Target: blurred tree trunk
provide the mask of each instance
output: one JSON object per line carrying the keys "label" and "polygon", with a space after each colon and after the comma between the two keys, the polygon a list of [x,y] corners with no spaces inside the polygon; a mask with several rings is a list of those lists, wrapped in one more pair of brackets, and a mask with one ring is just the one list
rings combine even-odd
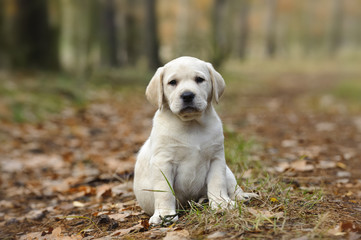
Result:
{"label": "blurred tree trunk", "polygon": [[241,9],[240,10],[240,32],[239,47],[240,45],[239,52],[239,56],[241,59],[245,59],[246,55],[247,43],[248,42],[249,30],[248,20],[250,4],[249,0],[240,0]]}
{"label": "blurred tree trunk", "polygon": [[276,50],[276,18],[277,0],[267,0],[267,9],[266,28],[266,55],[269,57],[274,57]]}
{"label": "blurred tree trunk", "polygon": [[331,25],[330,38],[330,47],[329,52],[332,56],[336,54],[340,47],[341,47],[343,34],[342,29],[343,22],[344,16],[343,9],[344,11],[344,5],[343,0],[333,0]]}
{"label": "blurred tree trunk", "polygon": [[5,40],[4,30],[5,32],[4,25],[4,4],[5,6],[4,1],[0,1],[0,69],[4,67],[5,67],[6,63],[6,57],[4,53],[5,49],[5,45],[4,38]]}
{"label": "blurred tree trunk", "polygon": [[126,31],[125,44],[126,51],[127,61],[130,65],[135,65],[140,57],[143,50],[139,47],[145,43],[140,40],[142,39],[141,32],[143,32],[140,23],[139,25],[140,19],[139,15],[137,11],[140,7],[139,0],[127,0],[127,10],[125,14],[125,27]]}
{"label": "blurred tree trunk", "polygon": [[57,26],[51,25],[48,14],[48,0],[3,0],[2,3],[1,13],[3,16],[3,21],[2,34],[4,46],[3,53],[6,57],[8,67],[58,69],[58,31]]}
{"label": "blurred tree trunk", "polygon": [[182,55],[186,50],[189,45],[189,30],[190,10],[191,3],[190,0],[178,0],[179,8],[179,13],[177,14],[176,29],[176,43],[175,41],[176,47],[176,55]]}
{"label": "blurred tree trunk", "polygon": [[225,17],[226,11],[225,12],[226,8],[227,1],[225,0],[215,0],[213,9],[212,20],[213,30],[212,28],[213,38],[212,37],[213,45],[213,49],[214,53],[212,59],[212,64],[216,67],[220,66],[227,56],[229,52],[229,47],[227,46],[226,31],[226,15]]}
{"label": "blurred tree trunk", "polygon": [[145,0],[145,45],[146,49],[145,49],[147,60],[148,58],[148,64],[151,69],[155,69],[159,67],[161,64],[159,56],[159,46],[157,29],[156,8],[156,0]]}
{"label": "blurred tree trunk", "polygon": [[119,66],[123,66],[127,64],[128,64],[127,45],[128,28],[126,20],[126,16],[129,11],[126,0],[116,0],[115,3],[116,12],[115,15],[116,30],[117,36],[116,35],[118,45],[117,49],[117,53],[119,64]]}
{"label": "blurred tree trunk", "polygon": [[99,51],[100,53],[99,44],[99,12],[100,10],[99,1],[77,0],[78,1],[68,0],[61,0],[61,15],[62,13],[61,21],[61,40],[60,44],[61,52],[61,63],[64,70],[81,75],[89,72],[95,66],[99,63]]}
{"label": "blurred tree trunk", "polygon": [[105,0],[103,8],[101,30],[103,33],[103,40],[101,44],[103,56],[103,64],[108,66],[115,67],[119,66],[118,55],[118,42],[117,38],[116,17],[116,11],[115,7],[114,0]]}
{"label": "blurred tree trunk", "polygon": [[304,2],[304,6],[303,13],[304,11],[303,18],[303,39],[302,37],[305,56],[309,56],[312,52],[313,54],[313,49],[315,42],[313,37],[314,35],[312,26],[312,22],[314,18],[314,11],[315,5],[314,7],[314,2],[306,1]]}

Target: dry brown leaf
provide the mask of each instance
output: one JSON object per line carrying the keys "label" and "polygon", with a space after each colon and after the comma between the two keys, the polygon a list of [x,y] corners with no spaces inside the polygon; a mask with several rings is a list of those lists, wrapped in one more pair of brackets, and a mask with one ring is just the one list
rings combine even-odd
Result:
{"label": "dry brown leaf", "polygon": [[335,236],[341,236],[346,234],[346,233],[341,231],[341,229],[340,225],[337,225],[335,228],[331,229],[328,230],[327,233]]}
{"label": "dry brown leaf", "polygon": [[361,132],[361,117],[358,117],[354,118],[353,123],[354,121],[354,124],[359,132]]}
{"label": "dry brown leaf", "polygon": [[350,177],[351,177],[351,173],[347,171],[338,171],[337,173],[337,177],[343,178]]}
{"label": "dry brown leaf", "polygon": [[352,232],[361,231],[360,227],[355,224],[354,222],[348,221],[344,221],[340,223],[340,225],[341,231],[346,232]]}
{"label": "dry brown leaf", "polygon": [[144,227],[142,224],[143,223],[138,223],[138,224],[129,228],[125,229],[120,229],[116,231],[115,231],[110,235],[108,236],[113,237],[118,237],[122,236],[131,232],[137,232],[145,228]]}
{"label": "dry brown leaf", "polygon": [[350,221],[342,221],[344,222],[340,222],[335,228],[328,230],[328,233],[332,235],[339,236],[345,235],[346,233],[355,232],[360,232],[361,230],[361,228],[354,223]]}
{"label": "dry brown leaf", "polygon": [[61,240],[78,240],[82,239],[82,236],[80,235],[65,236],[61,234],[62,232],[62,231],[61,227],[57,227],[51,231],[51,234],[45,234],[45,236],[43,232],[35,232],[29,233],[20,237],[20,240],[36,239],[39,240],[58,239]]}
{"label": "dry brown leaf", "polygon": [[133,214],[129,211],[125,211],[123,212],[109,215],[109,217],[113,219],[121,222],[125,222],[127,217],[132,215]]}
{"label": "dry brown leaf", "polygon": [[112,190],[110,185],[102,185],[98,187],[97,188],[97,198],[105,198],[112,197]]}
{"label": "dry brown leaf", "polygon": [[190,235],[188,231],[184,229],[183,230],[177,231],[168,232],[164,238],[162,239],[165,240],[186,240],[190,239]]}
{"label": "dry brown leaf", "polygon": [[356,155],[355,152],[350,151],[348,152],[347,152],[343,154],[343,158],[346,160],[350,160],[352,158]]}
{"label": "dry brown leaf", "polygon": [[54,237],[59,237],[61,233],[62,232],[61,227],[56,227],[58,228],[53,229],[51,236]]}
{"label": "dry brown leaf", "polygon": [[279,165],[273,168],[278,172],[281,172],[279,173],[286,171],[289,167],[290,169],[290,164],[287,162],[282,162],[278,164]]}
{"label": "dry brown leaf", "polygon": [[87,196],[94,195],[96,194],[96,189],[94,187],[88,186],[80,186],[78,187],[69,189],[69,193],[76,193],[80,194],[77,196],[85,196],[83,195]]}
{"label": "dry brown leaf", "polygon": [[342,169],[346,169],[347,168],[345,164],[341,162],[337,162],[336,165],[338,167]]}
{"label": "dry brown leaf", "polygon": [[334,123],[328,122],[320,122],[322,123],[317,123],[316,126],[316,130],[320,132],[321,131],[329,131],[327,132],[335,130],[336,126]]}
{"label": "dry brown leaf", "polygon": [[10,201],[4,200],[0,200],[0,207],[3,208],[12,208],[14,207],[14,203]]}
{"label": "dry brown leaf", "polygon": [[253,215],[257,217],[272,218],[278,218],[276,219],[283,217],[284,214],[285,213],[281,212],[274,213],[267,210],[261,209],[258,210],[253,208],[248,208],[248,211]]}
{"label": "dry brown leaf", "polygon": [[296,140],[283,140],[281,143],[281,145],[282,147],[287,148],[294,147],[298,145],[298,141]]}
{"label": "dry brown leaf", "polygon": [[243,178],[247,179],[252,177],[252,174],[253,170],[251,169],[246,170],[244,173],[243,171],[242,178]]}
{"label": "dry brown leaf", "polygon": [[77,201],[73,201],[73,206],[75,207],[77,207],[81,208],[85,206],[85,204],[81,202]]}
{"label": "dry brown leaf", "polygon": [[32,233],[28,233],[25,235],[20,236],[20,238],[18,239],[23,240],[36,239],[38,240],[43,239],[47,239],[42,237],[42,233],[40,232],[30,232]]}
{"label": "dry brown leaf", "polygon": [[227,234],[225,232],[217,231],[207,236],[207,239],[216,239],[225,238],[223,237]]}
{"label": "dry brown leaf", "polygon": [[305,236],[303,236],[295,238],[289,239],[292,240],[309,240],[309,238],[306,234]]}
{"label": "dry brown leaf", "polygon": [[148,231],[147,230],[149,229],[150,225],[148,219],[142,219],[141,222],[142,227],[143,225],[144,230]]}
{"label": "dry brown leaf", "polygon": [[307,164],[307,161],[303,159],[302,159],[294,161],[290,165],[290,167],[296,171],[311,171],[315,168],[313,167],[315,166]]}
{"label": "dry brown leaf", "polygon": [[319,168],[324,169],[335,168],[336,166],[336,162],[332,161],[329,161],[321,160],[317,166]]}
{"label": "dry brown leaf", "polygon": [[46,211],[42,209],[35,209],[33,210],[28,213],[27,213],[25,217],[29,219],[36,220],[40,220],[45,217],[45,213]]}

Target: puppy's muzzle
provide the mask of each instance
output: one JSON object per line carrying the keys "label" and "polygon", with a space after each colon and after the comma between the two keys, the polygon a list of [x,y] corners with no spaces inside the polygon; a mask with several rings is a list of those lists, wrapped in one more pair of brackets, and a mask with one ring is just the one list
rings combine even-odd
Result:
{"label": "puppy's muzzle", "polygon": [[195,105],[194,100],[196,96],[193,92],[187,91],[186,91],[180,95],[180,99],[181,98],[183,102],[183,106],[181,110],[181,113],[191,113],[198,112],[199,110]]}

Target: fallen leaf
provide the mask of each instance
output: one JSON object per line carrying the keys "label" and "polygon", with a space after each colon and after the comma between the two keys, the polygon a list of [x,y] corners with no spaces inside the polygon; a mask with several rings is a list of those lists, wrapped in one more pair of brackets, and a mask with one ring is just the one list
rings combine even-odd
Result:
{"label": "fallen leaf", "polygon": [[248,179],[252,177],[252,174],[253,170],[251,169],[246,170],[244,173],[243,171],[242,178]]}
{"label": "fallen leaf", "polygon": [[217,231],[215,232],[214,232],[206,237],[208,238],[206,239],[212,239],[221,238],[225,238],[223,237],[227,234],[225,232]]}
{"label": "fallen leaf", "polygon": [[86,205],[84,203],[77,201],[73,201],[73,206],[76,207],[83,207]]}
{"label": "fallen leaf", "polygon": [[336,126],[334,123],[328,122],[322,122],[317,124],[316,125],[316,130],[319,131],[331,131],[335,130]]}
{"label": "fallen leaf", "polygon": [[34,209],[36,210],[33,210],[28,213],[27,213],[25,217],[32,220],[40,220],[45,217],[45,215],[46,211],[44,210],[40,210]]}
{"label": "fallen leaf", "polygon": [[351,173],[346,171],[338,171],[337,173],[337,177],[343,178],[347,177],[351,177]]}
{"label": "fallen leaf", "polygon": [[321,160],[317,166],[319,168],[324,169],[335,168],[336,166],[336,162],[330,161]]}
{"label": "fallen leaf", "polygon": [[270,219],[271,218],[278,218],[276,219],[283,217],[284,213],[282,212],[280,212],[274,213],[267,210],[262,210],[264,209],[257,210],[253,208],[248,208],[248,211],[253,215],[257,217],[262,217]]}
{"label": "fallen leaf", "polygon": [[14,203],[10,201],[4,200],[0,200],[0,207],[3,208],[12,208],[14,207]]}
{"label": "fallen leaf", "polygon": [[51,234],[54,229],[51,227],[49,227],[47,231],[43,231],[41,234],[41,236],[44,236],[48,234]]}
{"label": "fallen leaf", "polygon": [[190,239],[189,234],[189,232],[187,230],[183,229],[184,230],[176,231],[168,232],[164,238],[162,239],[165,240],[186,240]]}
{"label": "fallen leaf", "polygon": [[310,238],[306,235],[304,236],[290,239],[293,240],[307,240]]}
{"label": "fallen leaf", "polygon": [[33,232],[20,236],[20,238],[18,239],[22,240],[37,239],[37,240],[39,239],[46,239],[44,238],[43,238],[42,233],[43,232]]}
{"label": "fallen leaf", "polygon": [[349,221],[345,221],[340,223],[340,227],[342,232],[357,231],[357,227],[356,226],[353,222]]}
{"label": "fallen leaf", "polygon": [[346,165],[345,164],[341,162],[337,162],[336,165],[338,167],[342,169],[346,169]]}
{"label": "fallen leaf", "polygon": [[79,187],[68,189],[69,193],[78,193],[80,197],[81,196],[91,196],[96,194],[96,189],[94,187],[86,186],[79,186]]}
{"label": "fallen leaf", "polygon": [[150,226],[148,219],[142,219],[141,222],[142,227],[143,226],[145,230],[148,230]]}
{"label": "fallen leaf", "polygon": [[356,117],[358,118],[354,118],[353,123],[354,121],[354,124],[359,132],[361,132],[361,117]]}
{"label": "fallen leaf", "polygon": [[107,198],[112,197],[112,189],[110,188],[106,189],[105,191],[101,192],[98,193],[100,194],[96,194],[99,196],[103,198]]}
{"label": "fallen leaf", "polygon": [[361,234],[359,234],[355,232],[350,232],[348,235],[348,240],[360,240],[361,238]]}
{"label": "fallen leaf", "polygon": [[337,236],[341,236],[346,234],[346,233],[341,231],[341,229],[340,225],[337,225],[335,228],[331,229],[330,228],[327,232],[332,235]]}
{"label": "fallen leaf", "polygon": [[121,222],[125,222],[127,217],[128,217],[132,215],[130,211],[125,211],[123,212],[109,215],[109,217],[113,219]]}
{"label": "fallen leaf", "polygon": [[287,162],[282,162],[278,164],[279,165],[273,168],[278,172],[283,172],[289,168],[290,168],[290,164]]}
{"label": "fallen leaf", "polygon": [[345,184],[349,182],[349,179],[345,178],[341,179],[337,179],[336,182],[336,183],[341,184]]}
{"label": "fallen leaf", "polygon": [[345,196],[349,196],[348,197],[353,195],[354,193],[352,191],[348,191],[345,195]]}
{"label": "fallen leaf", "polygon": [[61,231],[61,227],[56,227],[58,228],[53,229],[51,236],[57,238],[55,237],[59,237],[61,233],[62,229]]}
{"label": "fallen leaf", "polygon": [[[41,240],[53,239],[66,240],[81,240],[83,236],[79,235],[65,236],[61,234],[62,230],[61,227],[58,227],[52,230],[50,235],[46,233],[44,236],[44,232],[35,232],[29,233],[20,237],[20,240],[36,239]],[[49,231],[50,233],[50,230]]]}
{"label": "fallen leaf", "polygon": [[284,140],[281,142],[281,146],[287,148],[293,147],[297,146],[298,142],[297,140]]}
{"label": "fallen leaf", "polygon": [[296,171],[311,171],[315,168],[313,167],[315,166],[307,164],[307,161],[303,159],[302,159],[294,161],[290,165],[290,167]]}
{"label": "fallen leaf", "polygon": [[343,158],[346,160],[349,160],[356,155],[355,154],[354,152],[348,152],[343,154]]}
{"label": "fallen leaf", "polygon": [[108,235],[112,237],[116,236],[119,237],[129,233],[132,232],[137,232],[145,228],[144,227],[141,223],[138,223],[138,224],[129,228],[125,229],[120,229],[116,231],[115,231],[110,235]]}
{"label": "fallen leaf", "polygon": [[7,172],[17,172],[22,170],[23,168],[23,163],[20,162],[20,161],[12,159],[8,159],[10,160],[4,160],[1,164],[2,171]]}

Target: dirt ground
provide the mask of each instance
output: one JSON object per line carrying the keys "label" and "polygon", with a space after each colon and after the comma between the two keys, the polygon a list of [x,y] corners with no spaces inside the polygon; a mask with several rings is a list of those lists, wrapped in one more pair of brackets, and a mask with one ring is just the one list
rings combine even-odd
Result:
{"label": "dirt ground", "polygon": [[[137,205],[132,190],[133,167],[136,153],[149,134],[154,109],[148,104],[142,94],[124,94],[101,89],[91,93],[92,99],[86,106],[79,108],[67,108],[57,115],[39,123],[15,123],[5,120],[0,121],[0,239],[94,239],[98,238],[143,239],[158,239],[166,236],[170,239],[204,239],[250,238],[269,239],[308,239],[313,237],[328,239],[360,239],[361,232],[361,109],[355,99],[344,99],[338,96],[336,90],[345,78],[345,74],[309,73],[296,73],[292,72],[260,77],[255,73],[248,75],[247,79],[254,77],[254,81],[230,82],[221,103],[217,108],[227,130],[241,135],[246,139],[253,139],[260,147],[251,156],[260,160],[271,176],[279,176],[295,188],[311,191],[322,190],[322,199],[315,210],[310,210],[309,214],[329,218],[322,235],[308,235],[319,226],[315,223],[298,227],[296,221],[292,229],[275,233],[267,227],[251,230],[236,231],[232,229],[211,228],[200,233],[183,222],[167,227],[149,227],[148,218]],[[347,79],[361,76],[347,75]]]}

